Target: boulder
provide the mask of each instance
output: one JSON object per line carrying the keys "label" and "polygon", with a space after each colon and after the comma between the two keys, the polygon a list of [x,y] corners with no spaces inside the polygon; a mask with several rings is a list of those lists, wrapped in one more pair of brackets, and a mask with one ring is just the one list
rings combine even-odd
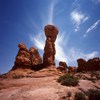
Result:
{"label": "boulder", "polygon": [[53,25],[47,25],[47,27],[46,25],[44,29],[45,31],[46,39],[46,43],[44,49],[43,62],[44,67],[49,67],[47,66],[54,65],[55,67],[55,56],[56,52],[55,47],[55,43],[54,43],[57,37],[58,31],[59,31],[57,27]]}
{"label": "boulder", "polygon": [[59,63],[59,67],[58,65],[57,70],[65,73],[67,72],[67,66],[66,62],[64,62],[60,61]]}
{"label": "boulder", "polygon": [[73,73],[77,72],[77,67],[69,66],[68,69],[68,73]]}

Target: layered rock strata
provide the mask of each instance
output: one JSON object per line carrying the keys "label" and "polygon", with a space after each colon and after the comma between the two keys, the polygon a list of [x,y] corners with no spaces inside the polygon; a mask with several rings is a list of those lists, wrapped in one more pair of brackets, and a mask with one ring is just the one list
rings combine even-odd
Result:
{"label": "layered rock strata", "polygon": [[52,25],[47,25],[47,27],[46,25],[44,29],[45,31],[46,39],[46,43],[44,49],[43,62],[44,67],[49,67],[47,66],[54,65],[55,67],[55,56],[56,52],[55,47],[55,41],[57,37],[58,31],[59,31],[57,27]]}

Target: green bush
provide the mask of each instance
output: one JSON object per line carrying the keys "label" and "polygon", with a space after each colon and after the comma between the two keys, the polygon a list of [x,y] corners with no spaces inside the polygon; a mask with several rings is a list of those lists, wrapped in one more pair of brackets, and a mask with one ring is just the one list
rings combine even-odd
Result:
{"label": "green bush", "polygon": [[59,77],[58,82],[61,82],[62,85],[69,86],[74,86],[78,85],[78,78],[73,76],[74,75],[67,74],[63,76],[61,76]]}
{"label": "green bush", "polygon": [[87,92],[89,99],[90,100],[100,100],[100,91],[99,90],[89,89]]}
{"label": "green bush", "polygon": [[25,76],[23,75],[19,75],[11,77],[15,79],[19,78],[23,78]]}
{"label": "green bush", "polygon": [[81,92],[76,92],[75,95],[75,100],[86,100],[86,99],[85,95]]}
{"label": "green bush", "polygon": [[33,72],[30,72],[31,75]]}

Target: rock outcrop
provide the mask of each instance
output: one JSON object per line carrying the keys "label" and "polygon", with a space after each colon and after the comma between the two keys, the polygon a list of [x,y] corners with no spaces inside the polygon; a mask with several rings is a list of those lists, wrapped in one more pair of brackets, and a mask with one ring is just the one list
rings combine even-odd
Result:
{"label": "rock outcrop", "polygon": [[88,69],[86,70],[91,71],[95,71],[100,70],[100,62],[99,57],[94,57],[96,58],[90,59],[87,61],[87,67]]}
{"label": "rock outcrop", "polygon": [[78,69],[77,70],[78,72],[85,71],[96,71],[100,70],[100,61],[99,57],[94,57],[96,58],[90,59],[87,61],[81,58],[77,60],[78,64]]}
{"label": "rock outcrop", "polygon": [[86,66],[87,61],[81,58],[79,58],[78,60],[77,58],[78,66],[77,72],[78,70],[78,72],[85,71],[87,67]]}
{"label": "rock outcrop", "polygon": [[69,66],[68,69],[68,73],[73,73],[77,72],[77,68],[72,66]]}
{"label": "rock outcrop", "polygon": [[58,31],[59,31],[57,27],[52,25],[47,25],[47,27],[46,25],[44,29],[45,31],[46,39],[46,43],[44,49],[43,62],[44,67],[49,67],[47,66],[54,65],[55,67],[55,56],[56,52],[55,47],[55,41],[57,37]]}
{"label": "rock outcrop", "polygon": [[38,65],[42,63],[42,59],[39,54],[38,49],[34,48],[36,47],[31,47],[29,50],[30,55],[31,65],[32,68],[30,69],[34,69],[35,65]]}
{"label": "rock outcrop", "polygon": [[60,61],[59,63],[59,67],[58,65],[57,70],[62,72],[67,73],[67,66],[66,62],[64,62]]}
{"label": "rock outcrop", "polygon": [[38,52],[38,49],[37,49],[33,47],[30,48],[30,50],[27,49],[25,44],[23,43],[19,43],[18,45],[19,49],[18,53],[16,57],[15,64],[12,69],[13,70],[17,69],[18,68],[24,68],[22,69],[28,68],[32,69],[33,65],[37,65],[41,63],[42,62],[42,58],[40,56]]}

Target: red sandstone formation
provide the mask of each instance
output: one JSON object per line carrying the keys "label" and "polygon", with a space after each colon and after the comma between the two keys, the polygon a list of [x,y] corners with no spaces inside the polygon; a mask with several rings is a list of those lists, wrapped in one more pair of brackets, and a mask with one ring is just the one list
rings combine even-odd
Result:
{"label": "red sandstone formation", "polygon": [[78,70],[78,72],[85,71],[87,69],[86,64],[87,63],[86,60],[85,60],[81,58],[79,58],[78,60],[77,58],[78,66],[77,72]]}
{"label": "red sandstone formation", "polygon": [[30,50],[27,49],[25,44],[23,43],[19,43],[21,44],[18,44],[19,49],[18,53],[16,57],[15,64],[12,69],[13,70],[19,68],[30,68],[30,69],[34,66],[32,65],[37,65],[41,63],[42,62],[42,58],[40,56],[38,52],[38,49],[37,49],[33,47],[30,48]]}
{"label": "red sandstone formation", "polygon": [[77,68],[72,66],[69,66],[68,68],[68,72],[71,73],[72,73],[75,72],[73,73],[77,72]]}
{"label": "red sandstone formation", "polygon": [[44,67],[49,67],[47,66],[54,65],[55,67],[55,56],[56,52],[55,47],[55,43],[54,43],[57,37],[58,31],[59,31],[57,27],[52,25],[47,25],[47,27],[46,25],[44,29],[45,31],[46,39],[46,43],[44,49],[43,62]]}
{"label": "red sandstone formation", "polygon": [[59,63],[59,67],[58,65],[57,70],[63,72],[67,72],[67,66],[66,62],[64,62],[60,61]]}
{"label": "red sandstone formation", "polygon": [[[37,65],[42,63],[42,59],[39,54],[38,49],[34,48],[36,47],[31,47],[29,50],[30,54],[31,64],[32,67],[34,67],[34,65]],[[33,69],[35,68],[31,68]]]}
{"label": "red sandstone formation", "polygon": [[78,71],[77,69],[78,72],[85,71],[95,71],[100,70],[100,62],[99,57],[94,57],[96,58],[90,59],[86,62],[85,60],[81,58],[77,60],[78,64]]}
{"label": "red sandstone formation", "polygon": [[88,71],[96,71],[100,69],[100,62],[99,57],[94,57],[96,58],[90,59],[87,61],[87,65]]}

